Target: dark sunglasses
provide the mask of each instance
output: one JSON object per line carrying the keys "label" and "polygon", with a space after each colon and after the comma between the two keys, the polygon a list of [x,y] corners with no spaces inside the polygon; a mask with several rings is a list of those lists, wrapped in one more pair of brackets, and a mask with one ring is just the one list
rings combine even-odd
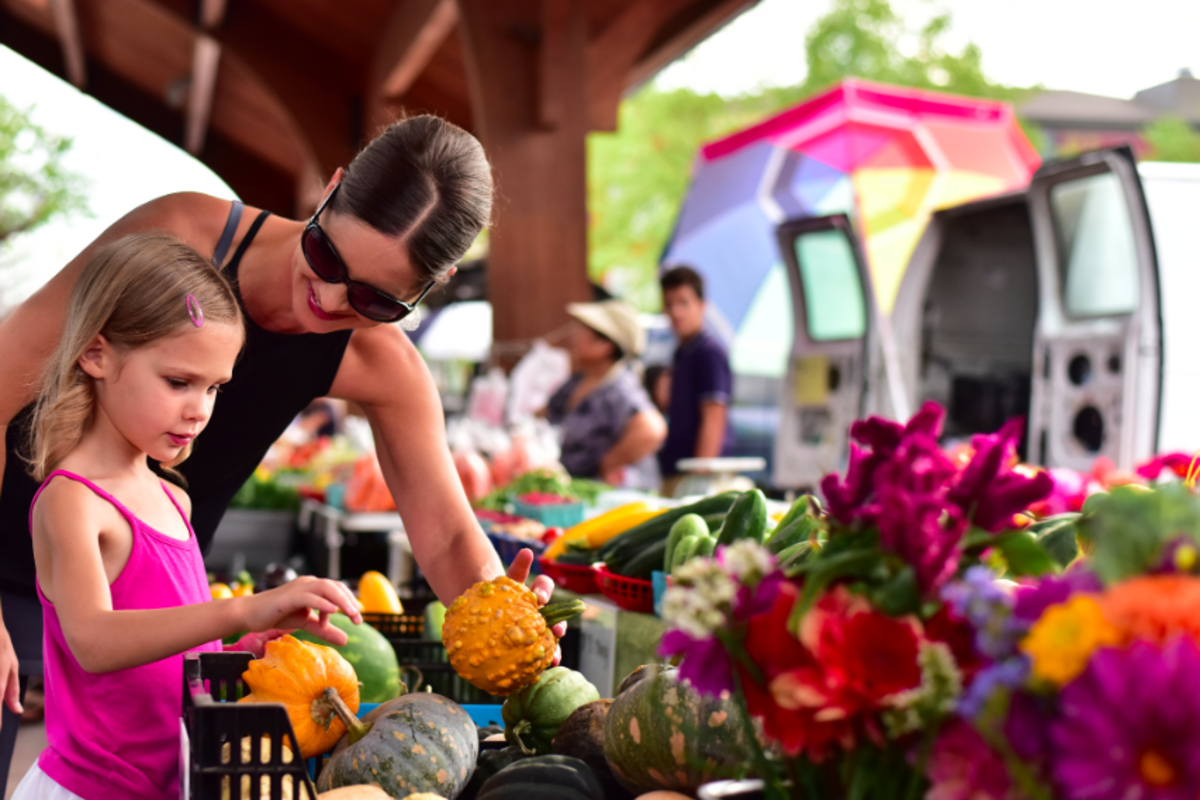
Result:
{"label": "dark sunglasses", "polygon": [[348,302],[357,313],[371,320],[386,323],[397,322],[408,316],[420,303],[437,282],[431,280],[414,303],[403,302],[370,285],[350,278],[345,264],[330,240],[318,223],[318,218],[333,198],[340,186],[340,182],[323,201],[306,226],[302,235],[302,250],[307,262],[317,276],[327,283],[335,284],[346,283]]}

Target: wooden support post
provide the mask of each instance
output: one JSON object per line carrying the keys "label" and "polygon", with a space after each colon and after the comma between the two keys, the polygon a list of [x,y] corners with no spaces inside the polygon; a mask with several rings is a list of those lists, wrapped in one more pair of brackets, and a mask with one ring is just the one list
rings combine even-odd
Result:
{"label": "wooden support post", "polygon": [[[543,6],[542,0],[458,0],[476,130],[493,164],[498,198],[488,260],[488,290],[493,309],[494,339],[501,345],[546,334],[566,321],[566,303],[591,300],[587,269],[586,148],[587,119],[586,24],[581,3],[570,0]],[[552,76],[555,89],[550,104],[540,76]],[[541,27],[550,19],[557,29],[548,37]],[[554,127],[543,125],[548,108],[553,108]],[[551,60],[545,49],[557,54]]]}

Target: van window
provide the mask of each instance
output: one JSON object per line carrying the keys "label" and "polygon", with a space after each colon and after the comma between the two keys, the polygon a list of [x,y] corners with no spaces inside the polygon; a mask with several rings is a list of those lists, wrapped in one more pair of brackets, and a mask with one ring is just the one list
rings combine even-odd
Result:
{"label": "van window", "polygon": [[853,249],[844,233],[838,230],[821,230],[799,235],[794,241],[796,259],[799,266],[809,338],[815,342],[861,338],[866,333],[866,312],[862,286]]}
{"label": "van window", "polygon": [[1138,265],[1132,222],[1120,180],[1115,174],[1109,172],[1054,185],[1050,191],[1050,201],[1055,223],[1060,270],[1063,277],[1065,310],[1070,316],[1085,317],[1131,313],[1136,308],[1138,297]]}

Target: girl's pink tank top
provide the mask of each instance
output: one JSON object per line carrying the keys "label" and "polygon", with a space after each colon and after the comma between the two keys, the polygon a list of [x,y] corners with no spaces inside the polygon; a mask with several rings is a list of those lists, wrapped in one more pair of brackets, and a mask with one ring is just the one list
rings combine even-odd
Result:
{"label": "girl's pink tank top", "polygon": [[[81,667],[68,647],[54,606],[37,586],[44,613],[44,657],[47,749],[38,758],[40,768],[63,787],[86,800],[105,798],[152,798],[156,800],[176,800],[179,796],[179,766],[183,655],[176,655],[145,665],[104,674],[91,674]],[[33,503],[52,479],[61,476],[81,483],[115,506],[132,527],[132,549],[125,567],[110,587],[114,610],[159,609],[211,601],[203,561],[192,527],[170,491],[163,487],[187,525],[190,537],[184,542],[164,535],[142,522],[114,497],[85,478],[59,469],[46,478]],[[196,651],[221,651],[220,641],[196,647]]]}

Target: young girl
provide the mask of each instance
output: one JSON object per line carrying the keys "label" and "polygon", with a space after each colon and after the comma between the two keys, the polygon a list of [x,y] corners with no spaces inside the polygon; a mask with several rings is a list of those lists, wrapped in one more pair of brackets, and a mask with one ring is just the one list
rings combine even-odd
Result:
{"label": "young girl", "polygon": [[221,638],[249,629],[237,648],[261,654],[264,641],[301,626],[337,644],[346,636],[328,623],[327,614],[340,610],[361,622],[353,596],[338,582],[302,577],[273,592],[211,602],[202,557],[189,521],[190,501],[182,490],[159,479],[147,461],[151,458],[167,470],[185,460],[212,413],[219,386],[229,380],[244,339],[243,321],[232,289],[212,264],[187,246],[159,235],[134,234],[103,248],[84,268],[74,288],[62,341],[48,363],[30,433],[29,472],[42,483],[30,513],[39,592],[45,615],[44,652],[47,748],[16,791],[15,799],[178,798],[178,760],[183,651],[219,651]]}

